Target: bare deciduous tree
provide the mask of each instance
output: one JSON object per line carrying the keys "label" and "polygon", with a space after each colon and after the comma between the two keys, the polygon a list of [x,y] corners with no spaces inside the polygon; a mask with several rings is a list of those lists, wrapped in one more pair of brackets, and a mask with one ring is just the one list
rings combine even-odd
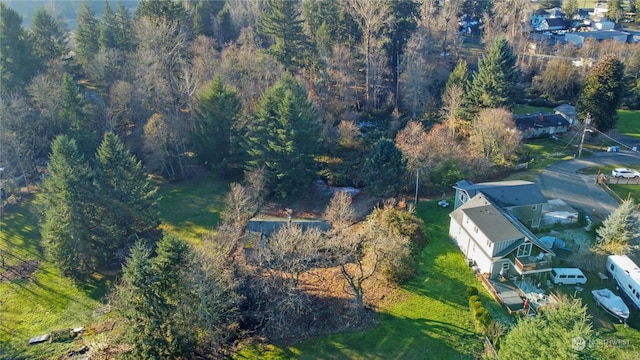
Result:
{"label": "bare deciduous tree", "polygon": [[347,148],[359,148],[362,142],[360,138],[361,132],[357,125],[352,121],[342,120],[337,127],[337,130],[339,138],[339,144]]}
{"label": "bare deciduous tree", "polygon": [[472,122],[472,128],[469,139],[471,150],[481,154],[486,159],[495,164],[504,164],[509,162],[511,156],[515,151],[519,145],[522,139],[522,134],[515,125],[512,113],[505,109],[485,109],[481,111],[476,119]]}
{"label": "bare deciduous tree", "polygon": [[334,230],[339,231],[353,224],[356,219],[356,214],[352,204],[352,198],[346,191],[339,191],[333,195],[324,213],[324,218],[331,223]]}
{"label": "bare deciduous tree", "polygon": [[397,135],[395,141],[396,145],[401,152],[403,157],[406,161],[407,170],[410,174],[414,174],[416,170],[425,166],[426,161],[426,157],[430,150],[427,140],[427,133],[421,123],[414,121],[410,121]]}
{"label": "bare deciduous tree", "polygon": [[374,55],[379,53],[375,50],[381,50],[380,32],[384,26],[390,26],[393,22],[393,18],[389,11],[385,0],[347,0],[347,8],[353,19],[357,22],[363,33],[363,41],[362,45],[365,58],[365,94],[368,106],[371,104],[371,97],[376,90],[372,87],[375,83],[372,77],[374,74],[374,68],[375,62]]}

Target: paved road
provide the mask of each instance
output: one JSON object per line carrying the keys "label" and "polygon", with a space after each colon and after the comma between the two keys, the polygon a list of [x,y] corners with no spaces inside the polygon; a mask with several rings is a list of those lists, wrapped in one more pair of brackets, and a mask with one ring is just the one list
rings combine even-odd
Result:
{"label": "paved road", "polygon": [[606,165],[618,165],[629,166],[640,165],[640,152],[623,151],[618,153],[600,152],[591,157],[561,161],[547,168],[535,180],[545,197],[549,199],[561,199],[574,208],[581,211],[595,219],[599,216],[605,217],[618,207],[618,203],[595,183],[596,175],[582,175],[577,173],[578,169]]}

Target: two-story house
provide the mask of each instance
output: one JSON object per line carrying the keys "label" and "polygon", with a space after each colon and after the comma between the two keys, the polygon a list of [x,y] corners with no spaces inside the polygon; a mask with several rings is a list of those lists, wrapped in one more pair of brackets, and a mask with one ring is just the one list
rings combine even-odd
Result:
{"label": "two-story house", "polygon": [[475,184],[466,180],[461,180],[453,187],[456,191],[454,209],[458,208],[479,193],[483,194],[499,207],[517,218],[523,224],[531,228],[536,228],[540,226],[542,218],[542,210],[547,201],[535,183],[520,180],[479,183]]}
{"label": "two-story house", "polygon": [[555,254],[530,231],[511,214],[502,208],[484,194],[479,192],[470,199],[464,202],[450,214],[450,221],[449,236],[455,242],[469,262],[475,266],[480,273],[488,274],[492,278],[503,276],[516,273],[520,275],[531,275],[551,271],[551,259]]}

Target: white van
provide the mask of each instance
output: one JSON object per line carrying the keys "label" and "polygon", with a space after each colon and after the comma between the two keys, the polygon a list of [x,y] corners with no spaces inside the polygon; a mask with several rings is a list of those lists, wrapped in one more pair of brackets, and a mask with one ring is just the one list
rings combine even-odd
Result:
{"label": "white van", "polygon": [[576,268],[552,268],[552,270],[549,274],[552,281],[556,284],[561,285],[565,285],[586,284],[587,279],[580,269]]}

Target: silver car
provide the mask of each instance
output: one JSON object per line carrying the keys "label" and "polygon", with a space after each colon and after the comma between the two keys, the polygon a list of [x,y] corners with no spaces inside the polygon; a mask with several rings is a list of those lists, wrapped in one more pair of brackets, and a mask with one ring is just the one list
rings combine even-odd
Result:
{"label": "silver car", "polygon": [[634,170],[633,170],[626,168],[617,168],[613,170],[612,171],[612,176],[616,177],[617,178],[638,178],[640,177],[640,173]]}

